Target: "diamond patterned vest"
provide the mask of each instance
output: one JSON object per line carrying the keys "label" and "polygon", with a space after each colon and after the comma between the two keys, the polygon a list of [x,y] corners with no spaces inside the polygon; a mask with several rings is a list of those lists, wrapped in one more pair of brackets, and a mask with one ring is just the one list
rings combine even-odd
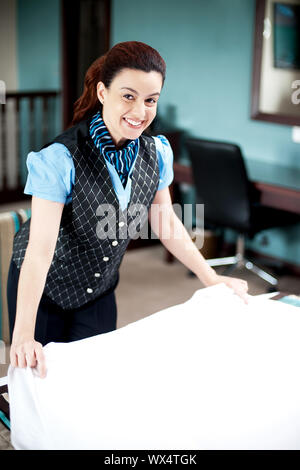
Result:
{"label": "diamond patterned vest", "polygon": [[[72,192],[72,201],[64,206],[54,255],[46,279],[44,293],[63,309],[70,309],[79,307],[109,291],[117,285],[119,267],[131,238],[136,238],[141,228],[147,220],[148,210],[153,200],[159,184],[159,172],[155,142],[152,137],[141,135],[139,149],[132,175],[131,195],[127,209],[121,211],[104,158],[98,151],[89,135],[88,126],[90,120],[84,120],[62,133],[52,141],[64,144],[69,150],[73,158],[75,169],[75,182]],[[13,251],[13,259],[19,269],[24,259],[29,237],[30,219],[21,226],[14,238]],[[106,207],[108,212],[102,212]]]}

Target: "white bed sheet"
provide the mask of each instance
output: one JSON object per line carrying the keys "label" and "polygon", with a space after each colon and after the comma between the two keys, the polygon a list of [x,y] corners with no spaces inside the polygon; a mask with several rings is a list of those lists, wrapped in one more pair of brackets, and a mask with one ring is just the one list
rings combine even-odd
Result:
{"label": "white bed sheet", "polygon": [[300,449],[300,380],[299,376],[300,342],[300,311],[295,307],[263,298],[252,297],[248,306],[224,284],[196,291],[189,301],[163,310],[113,332],[70,343],[50,343],[44,348],[48,370],[47,377],[40,380],[35,369],[8,368],[8,381],[10,404],[12,445],[17,449],[153,449],[191,450],[200,449]]}

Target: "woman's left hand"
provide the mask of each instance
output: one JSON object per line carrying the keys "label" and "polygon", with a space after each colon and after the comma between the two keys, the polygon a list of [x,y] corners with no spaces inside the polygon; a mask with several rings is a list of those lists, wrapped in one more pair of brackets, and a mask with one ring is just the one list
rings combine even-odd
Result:
{"label": "woman's left hand", "polygon": [[242,279],[225,276],[218,275],[217,278],[217,283],[224,283],[229,287],[239,296],[243,299],[246,304],[248,304],[249,300],[248,294],[247,293],[248,289],[248,285],[247,281],[242,280]]}

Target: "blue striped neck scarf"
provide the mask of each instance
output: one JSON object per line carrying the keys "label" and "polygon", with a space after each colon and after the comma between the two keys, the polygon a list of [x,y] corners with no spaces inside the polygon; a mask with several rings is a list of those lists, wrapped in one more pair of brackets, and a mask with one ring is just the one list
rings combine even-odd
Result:
{"label": "blue striped neck scarf", "polygon": [[138,150],[138,139],[133,140],[129,140],[125,147],[118,149],[117,150],[109,132],[102,118],[100,110],[92,117],[89,128],[90,135],[95,145],[108,161],[114,166],[124,187],[126,186],[128,174],[135,157]]}

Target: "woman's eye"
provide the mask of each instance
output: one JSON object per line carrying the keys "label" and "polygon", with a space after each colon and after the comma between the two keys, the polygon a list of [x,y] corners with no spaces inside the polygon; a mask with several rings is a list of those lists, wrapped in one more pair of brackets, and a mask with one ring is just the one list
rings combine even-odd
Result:
{"label": "woman's eye", "polygon": [[[132,101],[134,98],[134,96],[130,94],[125,94],[127,95],[123,95],[124,98],[130,101]],[[151,104],[151,105],[156,103],[158,101],[152,98],[150,98],[145,101],[150,104]]]}
{"label": "woman's eye", "polygon": [[156,102],[156,100],[152,98],[150,98],[146,101],[149,102],[151,104],[155,104]]}

